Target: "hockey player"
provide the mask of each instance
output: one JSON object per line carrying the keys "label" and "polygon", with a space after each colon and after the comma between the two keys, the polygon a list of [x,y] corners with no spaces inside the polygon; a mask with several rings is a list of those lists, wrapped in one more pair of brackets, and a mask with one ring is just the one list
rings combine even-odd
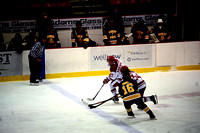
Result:
{"label": "hockey player", "polygon": [[[120,71],[122,72],[120,73],[129,73],[130,76],[132,80],[136,81],[138,88],[138,92],[140,93],[141,97],[145,103],[146,102],[151,101],[155,104],[156,104],[158,103],[157,98],[157,96],[156,95],[148,96],[144,96],[144,92],[146,88],[146,84],[145,82],[140,75],[139,75],[134,71],[130,71],[127,66],[122,66]],[[140,109],[139,106],[138,108]]]}
{"label": "hockey player", "polygon": [[113,19],[109,19],[109,21],[107,25],[103,27],[103,41],[105,45],[119,45],[120,43],[121,34],[120,33],[118,29],[118,26],[117,28]]}
{"label": "hockey player", "polygon": [[152,29],[152,32],[155,33],[156,36],[160,42],[169,42],[171,39],[171,35],[169,31],[168,30],[166,23],[164,23],[162,19],[158,19],[156,26]]}
{"label": "hockey player", "polygon": [[123,72],[122,70],[123,80],[119,85],[119,93],[121,96],[123,100],[124,104],[124,106],[126,109],[128,116],[133,116],[134,118],[134,113],[132,111],[131,105],[136,104],[139,108],[143,110],[149,115],[150,119],[156,119],[155,115],[153,113],[150,109],[143,101],[141,95],[138,90],[138,85],[136,81],[131,78],[130,73],[129,71],[124,70]]}
{"label": "hockey player", "polygon": [[120,60],[115,58],[112,56],[108,56],[107,59],[108,64],[110,67],[110,73],[111,71],[110,75],[103,80],[103,83],[106,84],[110,81],[111,81],[110,86],[111,91],[114,97],[113,100],[116,103],[118,103],[119,99],[118,100],[116,88],[121,82],[122,80],[122,75],[120,71],[120,70],[123,65],[123,64]]}
{"label": "hockey player", "polygon": [[95,42],[90,39],[87,31],[86,28],[82,27],[82,25],[81,21],[77,21],[76,24],[76,28],[74,29],[73,30],[71,34],[72,47],[77,47],[75,46],[80,47],[82,47],[86,49],[88,46],[97,46],[96,42]]}
{"label": "hockey player", "polygon": [[136,44],[143,43],[148,43],[149,39],[148,30],[147,26],[144,24],[144,20],[142,19],[140,19],[135,25],[134,24],[131,30],[131,31],[133,38],[134,42],[132,42]]}
{"label": "hockey player", "polygon": [[47,45],[46,43],[45,48],[60,48],[61,46],[57,31],[57,30],[53,28],[53,25],[50,25],[45,34],[47,38]]}

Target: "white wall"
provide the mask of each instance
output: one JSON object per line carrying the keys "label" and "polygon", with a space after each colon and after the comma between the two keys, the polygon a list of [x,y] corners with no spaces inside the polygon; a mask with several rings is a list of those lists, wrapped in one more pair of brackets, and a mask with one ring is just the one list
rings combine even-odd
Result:
{"label": "white wall", "polygon": [[195,41],[193,42],[184,42],[185,48],[185,65],[199,65],[200,61],[200,41]]}
{"label": "white wall", "polygon": [[[55,73],[80,72],[84,71],[107,70],[109,69],[105,58],[109,55],[119,56],[123,63],[131,68],[141,68],[161,66],[174,66],[195,65],[199,65],[200,61],[200,41],[193,42],[179,42],[167,43],[151,44],[137,45],[115,46],[88,47],[88,49],[78,48],[51,49],[46,50],[46,74]],[[133,59],[130,62],[129,58]]]}
{"label": "white wall", "polygon": [[88,66],[89,62],[88,57],[89,49],[77,48],[65,48],[61,49],[49,49],[45,51],[45,61],[46,59],[45,68],[46,74],[55,73],[60,73],[75,72],[89,71]]}
{"label": "white wall", "polygon": [[159,43],[161,44],[157,44],[156,47],[156,66],[174,66],[176,63],[175,52],[176,54],[176,43]]}
{"label": "white wall", "polygon": [[185,65],[185,44],[182,42],[176,42],[176,46],[175,50],[176,48],[176,54],[175,52],[176,56],[175,54],[176,58],[176,66],[181,66]]}
{"label": "white wall", "polygon": [[[45,55],[46,65],[45,63],[46,74],[61,73],[78,72],[89,71],[104,70],[108,70],[109,68],[106,61],[106,57],[109,55],[113,55],[120,58],[124,64],[131,68],[141,68],[163,66],[173,66],[196,65],[200,65],[200,41],[194,41],[192,42],[174,42],[170,43],[148,44],[135,45],[115,46],[108,46],[90,47],[86,49],[80,48],[71,48],[49,49],[45,49]],[[15,65],[23,65],[23,75],[29,75],[29,68],[28,55],[29,51],[24,51],[22,55],[22,62],[16,62]],[[1,51],[0,54],[4,54]]]}
{"label": "white wall", "polygon": [[199,65],[200,63],[200,41],[193,41],[189,42],[189,41],[187,42],[179,42],[165,43],[161,43],[156,45],[156,66],[175,66],[192,65]]}

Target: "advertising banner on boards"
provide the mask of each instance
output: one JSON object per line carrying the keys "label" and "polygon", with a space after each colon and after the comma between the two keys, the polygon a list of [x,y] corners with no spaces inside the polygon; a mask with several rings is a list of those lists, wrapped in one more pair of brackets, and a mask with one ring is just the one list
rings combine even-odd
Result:
{"label": "advertising banner on boards", "polygon": [[127,45],[125,46],[107,47],[100,47],[90,48],[89,59],[89,70],[93,71],[98,70],[109,70],[109,67],[106,60],[108,56],[112,55],[116,58],[121,60],[122,61],[124,65],[126,65],[130,68],[150,67],[152,67],[154,66],[155,58],[153,54],[153,50],[154,46],[152,45]]}
{"label": "advertising banner on boards", "polygon": [[13,76],[22,75],[23,71],[22,60],[22,54],[18,54],[14,51],[9,51],[7,52],[0,52],[0,77],[11,76]]}
{"label": "advertising banner on boards", "polygon": [[153,50],[153,46],[151,45],[132,45],[130,46],[125,46],[124,49],[124,53],[125,57],[124,64],[125,64],[129,67],[132,68],[136,67],[134,68],[141,67],[149,67],[153,66],[153,54],[152,56]]}
{"label": "advertising banner on boards", "polygon": [[118,59],[122,60],[122,61],[124,60],[123,51],[123,46],[118,46],[114,47],[92,47],[90,48],[89,59],[89,70],[93,71],[98,70],[109,70],[109,67],[107,61],[106,61],[108,56],[112,55],[113,56]]}

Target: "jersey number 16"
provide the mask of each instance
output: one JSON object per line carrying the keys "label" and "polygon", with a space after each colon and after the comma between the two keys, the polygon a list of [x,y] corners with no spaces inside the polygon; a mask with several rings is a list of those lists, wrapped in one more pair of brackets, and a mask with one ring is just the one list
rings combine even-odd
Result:
{"label": "jersey number 16", "polygon": [[122,88],[124,91],[124,95],[127,95],[127,93],[131,93],[135,91],[133,87],[133,84],[131,83],[127,83],[123,85]]}

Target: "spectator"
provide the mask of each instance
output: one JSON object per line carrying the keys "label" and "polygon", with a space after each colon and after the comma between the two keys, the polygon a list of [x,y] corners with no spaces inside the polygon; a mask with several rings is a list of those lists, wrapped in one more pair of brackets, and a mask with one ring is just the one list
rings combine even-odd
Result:
{"label": "spectator", "polygon": [[52,24],[51,20],[47,13],[42,13],[39,18],[37,22],[37,26],[36,24],[37,28],[36,26],[38,33],[39,31],[39,38],[44,36],[48,29]]}
{"label": "spectator", "polygon": [[124,29],[124,24],[122,16],[121,16],[119,11],[116,7],[115,10],[114,8],[109,16],[109,19],[113,19],[114,20],[114,24],[118,29],[116,30],[118,30],[120,34],[123,34],[124,32],[125,27]]}
{"label": "spectator", "polygon": [[0,51],[4,51],[5,49],[4,42],[4,38],[2,32],[0,30]]}
{"label": "spectator", "polygon": [[51,24],[47,30],[45,34],[45,35],[47,38],[47,42],[45,46],[45,48],[60,48],[61,46],[58,36],[57,29],[56,31],[53,27],[53,24]]}
{"label": "spectator", "polygon": [[[123,45],[130,44],[129,40],[128,39],[128,38],[124,32],[124,24],[122,16],[120,14],[119,10],[115,8],[116,9],[113,9],[108,18],[107,18],[103,27],[103,36],[104,44],[107,45],[114,45],[112,44],[117,45],[115,44],[119,45]],[[109,30],[115,30],[113,31],[118,33],[116,33],[110,34],[109,31],[111,32],[113,32]],[[110,37],[111,35],[111,39]],[[119,36],[116,36],[117,35]]]}
{"label": "spectator", "polygon": [[31,31],[30,29],[29,35],[25,36],[24,40],[25,48],[26,50],[30,50],[33,46],[37,40],[36,32],[32,29]]}
{"label": "spectator", "polygon": [[166,42],[171,40],[171,36],[169,31],[168,31],[166,23],[164,23],[162,19],[158,19],[156,26],[153,28],[152,32],[155,33],[156,36],[160,42]]}
{"label": "spectator", "polygon": [[72,47],[77,47],[75,46],[80,47],[82,47],[86,49],[88,46],[95,46],[97,45],[96,42],[93,41],[89,38],[88,33],[86,29],[87,28],[82,27],[82,25],[81,21],[77,21],[76,24],[76,28],[74,29],[73,30],[71,34]]}
{"label": "spectator", "polygon": [[23,40],[21,34],[20,33],[16,33],[14,38],[12,38],[7,49],[9,51],[15,51],[20,54],[23,52],[24,48],[22,44]]}
{"label": "spectator", "polygon": [[161,13],[158,17],[158,19],[162,19],[163,23],[166,23],[167,19],[166,15],[162,13],[162,15]]}
{"label": "spectator", "polygon": [[42,67],[41,59],[43,50],[44,50],[44,46],[46,42],[46,36],[42,36],[40,41],[37,41],[31,49],[28,56],[29,60],[30,77],[30,85],[33,86],[38,86],[39,84],[40,75]]}
{"label": "spectator", "polygon": [[117,45],[121,44],[120,40],[121,36],[119,35],[121,35],[119,30],[118,29],[120,28],[116,27],[117,26],[113,23],[115,23],[113,19],[109,19],[108,22],[108,24],[107,25],[103,27],[103,40],[105,45]]}
{"label": "spectator", "polygon": [[133,43],[138,44],[148,43],[149,41],[148,29],[146,25],[145,26],[144,21],[145,20],[141,19],[134,25],[133,26],[131,30],[131,31],[133,38]]}

